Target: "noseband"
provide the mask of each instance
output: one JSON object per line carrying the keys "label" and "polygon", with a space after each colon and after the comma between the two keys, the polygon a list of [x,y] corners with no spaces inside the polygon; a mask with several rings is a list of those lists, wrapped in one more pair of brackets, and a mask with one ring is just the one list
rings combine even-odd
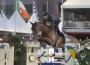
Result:
{"label": "noseband", "polygon": [[42,32],[37,30],[36,31],[37,33],[32,35],[34,35],[34,38],[37,38],[42,36]]}

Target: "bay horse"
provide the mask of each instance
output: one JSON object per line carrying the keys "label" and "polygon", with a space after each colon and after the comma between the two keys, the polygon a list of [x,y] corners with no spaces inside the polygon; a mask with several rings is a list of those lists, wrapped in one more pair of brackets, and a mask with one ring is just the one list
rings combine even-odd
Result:
{"label": "bay horse", "polygon": [[70,35],[66,35],[66,36],[68,40],[68,41],[65,42],[65,38],[62,34],[60,35],[57,34],[56,30],[51,27],[47,25],[42,22],[37,22],[33,23],[30,24],[32,24],[32,28],[31,28],[34,35],[39,34],[37,33],[41,34],[41,35],[37,37],[37,40],[40,42],[44,42],[51,46],[55,48],[62,48],[64,52],[64,47],[66,42],[73,43],[78,43],[78,40],[74,37]]}

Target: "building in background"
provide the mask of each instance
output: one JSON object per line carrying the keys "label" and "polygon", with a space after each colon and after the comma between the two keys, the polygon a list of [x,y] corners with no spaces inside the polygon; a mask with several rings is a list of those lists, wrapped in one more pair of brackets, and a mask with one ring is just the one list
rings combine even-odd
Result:
{"label": "building in background", "polygon": [[64,28],[66,32],[67,33],[72,35],[79,39],[85,40],[85,39],[89,38],[90,40],[90,0],[86,1],[87,0],[67,0],[67,2],[66,0],[62,6],[63,6],[63,18]]}
{"label": "building in background", "polygon": [[[35,0],[36,2],[37,7],[40,19],[42,20],[42,15],[43,11],[47,11],[51,14],[54,15],[52,14],[56,15],[57,13],[57,3],[63,3],[61,1],[63,0]],[[1,7],[5,13],[8,18],[12,17],[11,16],[14,12],[16,8],[15,9],[16,4],[15,6],[16,2],[15,4],[16,0],[0,0],[1,2]],[[21,0],[25,6],[27,10],[31,15],[32,13],[32,8],[33,0]],[[47,6],[47,4],[48,4],[48,5]]]}

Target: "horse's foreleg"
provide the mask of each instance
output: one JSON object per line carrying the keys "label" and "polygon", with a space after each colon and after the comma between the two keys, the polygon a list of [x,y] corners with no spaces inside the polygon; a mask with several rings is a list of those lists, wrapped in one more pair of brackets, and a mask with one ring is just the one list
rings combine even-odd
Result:
{"label": "horse's foreleg", "polygon": [[49,38],[43,37],[42,37],[37,40],[40,42],[44,42],[49,43],[50,46],[52,42],[53,44],[53,40]]}

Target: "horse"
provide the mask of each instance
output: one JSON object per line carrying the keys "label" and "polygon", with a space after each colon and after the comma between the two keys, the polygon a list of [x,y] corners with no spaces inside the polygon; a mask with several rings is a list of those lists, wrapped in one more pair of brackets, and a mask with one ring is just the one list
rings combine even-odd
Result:
{"label": "horse", "polygon": [[[65,42],[66,44],[65,39],[65,38],[63,34],[59,35],[58,35],[56,30],[51,27],[47,25],[42,22],[34,22],[36,23],[30,23],[32,24],[32,28],[31,28],[34,36],[35,35],[39,35],[37,34],[41,35],[37,37],[37,40],[40,42],[44,42],[49,45],[55,48],[62,48],[64,52]],[[70,35],[66,35],[66,36],[69,41],[67,42],[72,43],[78,43],[78,40],[74,37]]]}

